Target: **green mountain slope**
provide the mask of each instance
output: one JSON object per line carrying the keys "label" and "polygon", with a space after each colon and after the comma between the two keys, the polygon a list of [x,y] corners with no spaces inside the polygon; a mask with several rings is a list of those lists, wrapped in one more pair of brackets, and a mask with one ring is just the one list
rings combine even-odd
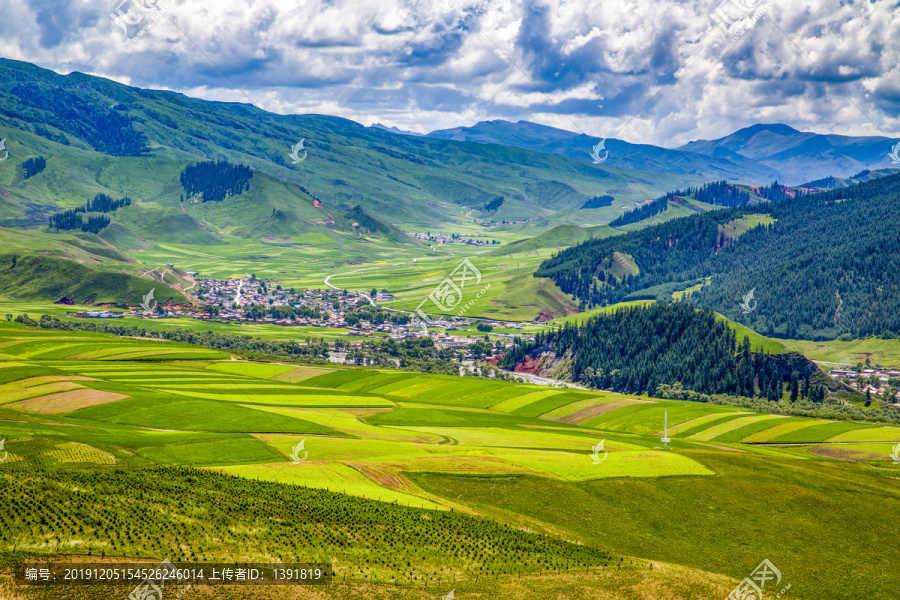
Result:
{"label": "green mountain slope", "polygon": [[412,238],[396,227],[374,217],[365,211],[362,206],[357,205],[343,215],[344,222],[351,230],[356,232],[361,235],[377,235],[382,236],[398,244],[406,244],[420,247],[424,245],[419,240]]}
{"label": "green mountain slope", "polygon": [[[838,190],[744,208],[728,209],[672,221],[612,238],[590,240],[563,252],[542,264],[535,276],[552,278],[564,292],[573,294],[589,305],[604,305],[628,298],[636,298],[657,287],[682,281],[688,286],[708,276],[711,282],[694,291],[690,300],[770,336],[805,339],[833,339],[842,335],[900,337],[900,266],[895,259],[900,253],[900,235],[889,225],[900,210],[900,174]],[[627,258],[638,270],[622,277],[613,275],[613,268]]]}
{"label": "green mountain slope", "polygon": [[143,279],[127,274],[89,268],[76,261],[51,256],[2,254],[0,258],[0,295],[11,298],[53,302],[68,300],[76,304],[111,304],[134,306],[139,305],[144,295],[154,288],[154,298],[161,306],[169,301],[181,305],[187,301],[182,294],[151,279]]}
{"label": "green mountain slope", "polygon": [[819,367],[798,353],[786,357],[753,351],[750,339],[739,339],[735,330],[709,310],[698,310],[686,303],[652,303],[602,312],[576,324],[569,322],[560,329],[539,333],[533,342],[517,345],[502,358],[500,365],[512,369],[536,353],[552,352],[570,360],[565,376],[588,385],[620,392],[656,395],[658,386],[681,384],[686,389],[707,394],[725,394],[781,400],[784,392],[784,384],[791,381],[792,372],[810,380]]}
{"label": "green mountain slope", "polygon": [[[0,184],[11,190],[0,205],[0,219],[26,218],[28,201],[41,206],[76,204],[74,197],[89,198],[102,191],[128,195],[140,203],[177,193],[177,175],[190,161],[223,160],[246,165],[277,180],[302,186],[329,208],[346,212],[357,205],[391,223],[418,226],[468,222],[459,207],[478,207],[498,196],[505,196],[505,218],[553,218],[555,210],[580,207],[587,198],[610,193],[620,206],[681,186],[698,183],[699,176],[667,173],[642,173],[513,147],[400,135],[335,117],[316,115],[275,115],[247,105],[196,100],[173,92],[143,90],[83,74],[64,76],[21,62],[0,59],[0,135],[6,137],[11,159],[0,166]],[[18,164],[35,155],[47,158],[46,171],[24,182]],[[277,207],[306,218],[296,206],[267,207],[263,214],[251,215],[232,224],[237,227],[261,220]],[[299,164],[291,163],[290,148],[303,138],[307,158]]]}
{"label": "green mountain slope", "polygon": [[530,252],[546,248],[558,248],[569,247],[592,238],[616,235],[618,231],[606,226],[587,228],[580,227],[573,225],[560,225],[535,237],[516,241],[491,251],[489,254],[499,256],[522,252]]}

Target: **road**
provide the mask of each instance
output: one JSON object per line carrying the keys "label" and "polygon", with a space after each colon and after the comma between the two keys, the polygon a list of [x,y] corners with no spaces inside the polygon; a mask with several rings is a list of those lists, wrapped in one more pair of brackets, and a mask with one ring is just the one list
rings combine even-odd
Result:
{"label": "road", "polygon": [[589,388],[572,383],[548,378],[540,377],[532,374],[508,371],[508,373],[516,377],[520,377],[533,384],[558,387],[564,387],[585,390],[589,390]]}
{"label": "road", "polygon": [[239,306],[241,302],[240,302],[242,286],[243,284],[243,280],[241,279],[238,286],[237,292],[235,297],[234,304],[235,306]]}

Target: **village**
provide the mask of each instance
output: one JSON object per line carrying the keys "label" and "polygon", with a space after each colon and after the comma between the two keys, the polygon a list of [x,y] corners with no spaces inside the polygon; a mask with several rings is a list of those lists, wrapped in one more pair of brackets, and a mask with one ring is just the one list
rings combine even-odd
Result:
{"label": "village", "polygon": [[900,387],[900,371],[889,369],[878,364],[872,366],[867,358],[865,364],[859,363],[854,367],[842,365],[829,370],[832,377],[854,387],[860,392],[872,396],[877,395],[883,399],[896,400],[897,394]]}
{"label": "village", "polygon": [[[198,299],[203,307],[161,306],[151,303],[133,308],[128,312],[119,312],[107,309],[103,310],[73,312],[71,316],[83,318],[116,319],[127,317],[155,320],[161,319],[186,318],[225,323],[262,323],[288,327],[297,326],[346,330],[336,335],[354,338],[377,338],[401,341],[409,339],[431,338],[439,349],[463,350],[469,358],[471,345],[489,340],[492,348],[498,351],[512,345],[521,334],[493,332],[493,327],[520,330],[522,325],[479,319],[458,318],[451,320],[440,318],[425,324],[408,312],[383,307],[378,302],[394,300],[394,296],[385,290],[357,291],[334,289],[285,289],[275,282],[258,279],[253,275],[222,280],[195,277]],[[472,335],[477,324],[478,334]]]}
{"label": "village", "polygon": [[484,237],[484,234],[466,234],[467,238],[457,234],[446,234],[426,232],[427,233],[420,233],[404,231],[407,235],[416,239],[444,244],[459,243],[480,246],[496,245],[501,243],[495,240],[488,240],[472,239],[478,237]]}

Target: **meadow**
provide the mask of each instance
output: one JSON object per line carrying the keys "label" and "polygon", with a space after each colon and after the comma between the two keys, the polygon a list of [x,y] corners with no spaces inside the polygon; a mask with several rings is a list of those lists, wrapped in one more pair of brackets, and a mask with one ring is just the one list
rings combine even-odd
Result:
{"label": "meadow", "polygon": [[[457,243],[449,244],[430,242],[426,245],[402,244],[374,237],[357,237],[347,234],[336,234],[326,243],[308,243],[304,238],[282,244],[225,235],[228,243],[204,243],[195,239],[186,243],[160,242],[144,248],[130,249],[130,255],[147,269],[171,265],[183,271],[188,270],[216,279],[253,274],[262,279],[274,280],[286,288],[305,289],[388,290],[396,298],[382,305],[401,310],[413,310],[464,260],[469,260],[481,274],[481,281],[466,289],[460,306],[472,301],[467,314],[513,321],[532,320],[540,314],[557,315],[573,311],[577,306],[550,281],[532,277],[535,267],[560,248],[545,248],[498,255],[493,252],[498,246],[477,246]],[[505,244],[521,238],[521,233],[512,231],[484,231],[472,223],[463,233],[476,233]]]}
{"label": "meadow", "polygon": [[[29,556],[169,557],[175,560],[325,560],[334,563],[341,584],[318,597],[352,597],[388,584],[397,598],[433,597],[438,588],[476,595],[527,590],[534,597],[640,597],[612,589],[626,580],[651,597],[694,598],[723,597],[765,557],[775,562],[793,585],[787,598],[851,598],[864,589],[868,598],[895,598],[900,579],[890,565],[900,503],[890,451],[900,440],[900,427],[759,414],[730,407],[497,381],[363,368],[331,368],[235,361],[228,355],[182,344],[33,328],[0,322],[0,434],[9,457],[0,466],[0,489],[10,501],[0,508],[0,549],[7,563]],[[581,596],[586,582],[613,595]],[[661,442],[664,418],[668,418],[669,449]]]}

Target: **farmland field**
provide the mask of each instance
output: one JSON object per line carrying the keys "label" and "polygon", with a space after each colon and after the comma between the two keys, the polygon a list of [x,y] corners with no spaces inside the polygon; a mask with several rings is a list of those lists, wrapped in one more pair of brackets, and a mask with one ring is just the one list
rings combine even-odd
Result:
{"label": "farmland field", "polygon": [[[896,520],[879,518],[879,533],[869,537],[848,533],[847,524],[859,512],[882,515],[900,511],[889,451],[900,439],[897,427],[756,414],[745,409],[579,390],[562,391],[529,384],[361,368],[327,368],[235,361],[225,354],[167,342],[82,334],[74,341],[59,333],[4,323],[0,326],[5,358],[0,359],[0,432],[9,458],[0,466],[0,486],[13,498],[47,482],[67,490],[74,485],[111,494],[105,518],[115,519],[125,506],[152,506],[152,495],[132,498],[108,484],[109,478],[141,478],[143,485],[192,487],[184,511],[224,511],[202,503],[214,489],[253,490],[260,498],[295,497],[311,508],[324,501],[348,511],[375,510],[383,518],[440,520],[448,536],[463,518],[501,528],[505,535],[534,535],[557,546],[542,555],[556,570],[551,580],[525,552],[514,560],[482,551],[477,538],[465,537],[469,555],[450,565],[438,563],[426,539],[408,538],[401,550],[364,560],[356,542],[381,543],[344,524],[316,545],[304,538],[308,560],[329,553],[340,577],[364,587],[374,582],[424,584],[424,577],[454,582],[457,592],[483,593],[544,581],[540,590],[579,585],[591,570],[621,557],[624,571],[589,575],[598,586],[628,573],[637,586],[652,585],[647,577],[676,581],[687,567],[696,594],[725,593],[764,557],[774,560],[792,581],[791,597],[808,599],[855,597],[817,586],[821,578],[845,576],[854,552],[867,552],[868,560],[853,564],[851,582],[887,599],[897,590],[897,578],[884,577],[892,541],[900,532]],[[171,528],[178,516],[152,511],[133,525],[131,538],[101,529],[86,537],[75,497],[66,492],[48,504],[69,517],[49,525],[55,542],[51,548],[38,522],[0,516],[10,526],[2,542],[29,556],[101,554],[153,557],[167,544],[150,534],[151,528]],[[236,528],[226,537],[212,537],[200,520],[184,528],[190,540],[172,559],[287,557],[301,548],[282,539],[244,538]],[[810,503],[838,506],[846,495],[855,497],[853,514],[837,514],[799,531],[791,529],[798,522],[810,523]],[[817,541],[840,535],[844,541],[840,552]],[[665,415],[668,419],[668,451],[660,443]],[[417,598],[415,587],[400,587],[396,592]],[[215,520],[234,522],[228,512],[216,512]],[[516,570],[527,574],[518,584],[508,578]],[[641,508],[651,503],[666,509],[651,513]],[[776,486],[788,496],[774,501]]]}

